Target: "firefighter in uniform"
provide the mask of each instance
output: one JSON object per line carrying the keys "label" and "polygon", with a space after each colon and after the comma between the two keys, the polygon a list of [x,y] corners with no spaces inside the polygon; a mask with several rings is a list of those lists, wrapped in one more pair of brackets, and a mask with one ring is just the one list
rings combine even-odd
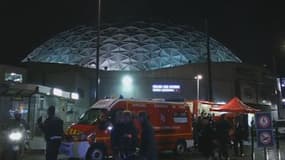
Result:
{"label": "firefighter in uniform", "polygon": [[46,145],[46,160],[56,160],[57,158],[58,152],[63,136],[63,121],[59,118],[55,116],[55,108],[54,106],[50,106],[48,109],[48,117],[42,124],[42,118],[41,116],[38,120],[38,125],[45,135]]}

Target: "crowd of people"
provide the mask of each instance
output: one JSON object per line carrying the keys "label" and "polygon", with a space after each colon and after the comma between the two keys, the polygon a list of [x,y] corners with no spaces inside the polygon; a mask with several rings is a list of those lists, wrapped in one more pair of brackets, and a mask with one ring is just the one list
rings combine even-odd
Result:
{"label": "crowd of people", "polygon": [[[113,128],[110,135],[112,152],[114,160],[158,160],[157,153],[156,142],[154,136],[154,131],[146,112],[140,112],[136,115],[129,111],[117,110],[112,116],[112,122]],[[244,124],[243,117],[239,116],[229,119],[226,118],[225,114],[221,115],[219,119],[214,119],[213,115],[209,114],[202,114],[197,119],[193,119],[193,132],[194,146],[207,157],[211,159],[221,160],[225,160],[229,159],[229,148],[233,147],[234,153],[238,156],[244,156],[243,145],[243,141],[246,137],[246,127]],[[55,107],[51,106],[48,110],[48,117],[43,123],[41,118],[38,119],[38,125],[44,133],[47,144],[46,149],[46,159],[56,159],[58,153],[58,149],[62,139],[63,134],[63,121],[55,116]],[[140,133],[137,127],[140,126]]]}
{"label": "crowd of people", "polygon": [[[135,159],[144,160],[157,160],[156,144],[155,143],[154,132],[151,124],[148,119],[148,116],[146,112],[140,112],[135,120],[131,112],[125,111],[117,111],[115,115],[114,122],[113,121],[114,127],[111,133],[111,142],[113,157],[116,160],[137,160]],[[140,144],[138,138],[139,136],[138,129],[136,128],[135,123],[136,119],[140,123],[141,129],[141,140],[140,138],[141,143]]]}
{"label": "crowd of people", "polygon": [[214,120],[213,115],[209,114],[208,115],[202,114],[198,118],[194,120],[193,124],[194,130],[194,146],[207,157],[211,159],[223,160],[224,158],[225,160],[229,159],[229,149],[232,147],[236,156],[244,156],[243,145],[243,141],[246,137],[246,127],[243,120],[241,115],[236,116],[231,118],[226,118],[225,114],[221,115],[218,120]]}
{"label": "crowd of people", "polygon": [[[111,143],[111,147],[114,160],[157,160],[157,153],[153,129],[151,124],[149,121],[148,116],[146,112],[141,112],[135,117],[131,112],[119,110],[113,115],[112,120],[113,128],[110,135]],[[44,132],[46,143],[46,160],[53,160],[57,159],[59,148],[64,135],[63,128],[63,121],[59,118],[55,116],[55,106],[50,106],[47,111],[48,115],[47,119],[45,119],[43,123],[42,116],[37,119],[38,127]],[[135,125],[136,121],[141,128],[141,133],[138,132],[137,124]],[[139,136],[141,137],[139,144]]]}

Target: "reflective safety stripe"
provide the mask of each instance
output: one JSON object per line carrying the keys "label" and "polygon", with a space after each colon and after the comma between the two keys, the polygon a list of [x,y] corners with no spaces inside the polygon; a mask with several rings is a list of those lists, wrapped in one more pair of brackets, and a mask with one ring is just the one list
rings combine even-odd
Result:
{"label": "reflective safety stripe", "polygon": [[54,136],[50,137],[50,140],[61,139],[63,137],[59,136]]}
{"label": "reflective safety stripe", "polygon": [[67,130],[66,133],[68,135],[79,135],[80,133],[81,132],[76,129],[71,128]]}

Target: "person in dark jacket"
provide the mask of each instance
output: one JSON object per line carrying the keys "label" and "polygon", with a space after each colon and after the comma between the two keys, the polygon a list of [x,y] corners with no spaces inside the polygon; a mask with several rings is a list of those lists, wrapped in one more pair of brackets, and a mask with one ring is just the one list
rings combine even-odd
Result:
{"label": "person in dark jacket", "polygon": [[221,114],[221,119],[217,122],[216,127],[216,131],[217,139],[219,143],[220,152],[221,156],[225,158],[225,159],[229,159],[228,149],[230,141],[229,132],[232,126],[231,125],[230,123],[226,118],[224,113],[222,116]]}
{"label": "person in dark jacket", "polygon": [[203,154],[205,156],[208,158],[210,158],[212,157],[214,153],[213,153],[215,145],[214,143],[215,137],[215,132],[214,128],[212,124],[210,124],[210,120],[207,118],[203,118],[201,121],[201,127],[200,134],[201,134],[199,142],[199,149]]}
{"label": "person in dark jacket", "polygon": [[15,120],[18,125],[24,127],[25,130],[29,130],[30,129],[28,123],[23,119],[22,118],[22,114],[20,112],[16,111],[14,113]]}
{"label": "person in dark jacket", "polygon": [[156,141],[154,135],[154,131],[152,126],[148,119],[147,113],[145,112],[140,112],[138,116],[139,121],[141,124],[142,131],[141,136],[140,153],[140,158],[143,160],[157,160],[157,148]]}
{"label": "person in dark jacket", "polygon": [[38,120],[38,125],[39,127],[43,132],[45,136],[46,144],[46,160],[56,160],[57,158],[58,152],[64,132],[63,131],[63,121],[59,118],[55,116],[55,108],[54,106],[50,106],[48,109],[48,117],[42,124],[42,118],[41,116]]}
{"label": "person in dark jacket", "polygon": [[130,160],[134,160],[135,159],[135,155],[136,149],[138,142],[138,132],[132,120],[132,116],[130,112],[127,111],[123,112],[119,111],[116,116],[118,116],[119,117],[115,118],[117,122],[115,124],[113,129],[111,133],[111,142],[113,155],[115,160],[118,159]]}
{"label": "person in dark jacket", "polygon": [[239,117],[236,117],[234,124],[234,131],[235,129],[234,136],[234,150],[236,155],[239,156],[244,156],[243,145],[243,138],[244,140],[246,130],[241,116],[237,116]]}
{"label": "person in dark jacket", "polygon": [[123,112],[121,110],[117,110],[119,111],[116,111],[112,118],[113,119],[112,124],[113,122],[113,128],[111,132],[111,144],[113,159],[117,160],[118,159],[119,159],[118,155],[119,157],[120,140],[120,136],[122,132],[123,128]]}

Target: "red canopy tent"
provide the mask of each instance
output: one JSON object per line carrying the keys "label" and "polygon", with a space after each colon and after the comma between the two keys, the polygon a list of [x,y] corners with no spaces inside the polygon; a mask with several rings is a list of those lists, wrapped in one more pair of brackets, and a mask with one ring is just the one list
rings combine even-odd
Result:
{"label": "red canopy tent", "polygon": [[234,98],[230,100],[227,104],[219,106],[220,107],[214,107],[209,110],[213,111],[226,112],[245,113],[254,113],[260,111],[260,110],[253,108],[243,103],[239,98],[235,97]]}

